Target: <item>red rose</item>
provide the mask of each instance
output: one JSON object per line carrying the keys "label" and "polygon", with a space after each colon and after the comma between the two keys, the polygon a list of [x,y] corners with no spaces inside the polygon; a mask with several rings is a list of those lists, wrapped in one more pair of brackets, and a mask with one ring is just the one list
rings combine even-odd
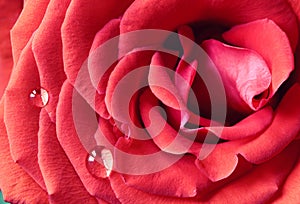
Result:
{"label": "red rose", "polygon": [[[1,141],[0,186],[6,201],[15,203],[220,203],[299,203],[299,166],[300,95],[298,57],[300,4],[295,1],[278,0],[238,1],[171,1],[112,1],[108,2],[84,1],[33,0],[25,2],[23,10],[10,33],[13,59],[12,75],[0,103],[0,133]],[[7,10],[4,15],[8,16],[16,12]],[[0,63],[9,70],[10,63]]]}

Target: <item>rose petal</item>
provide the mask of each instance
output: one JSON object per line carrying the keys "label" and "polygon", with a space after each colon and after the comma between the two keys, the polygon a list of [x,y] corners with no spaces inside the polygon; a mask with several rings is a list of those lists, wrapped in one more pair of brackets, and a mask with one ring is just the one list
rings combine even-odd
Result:
{"label": "rose petal", "polygon": [[[282,28],[288,35],[292,46],[295,48],[298,41],[298,30],[295,30],[297,23],[296,17],[289,5],[286,1],[280,0],[269,1],[259,0],[254,3],[249,2],[249,0],[235,1],[219,1],[217,2],[208,0],[204,1],[190,0],[185,1],[175,0],[164,1],[156,0],[149,1],[137,0],[126,10],[121,23],[121,33],[147,28],[158,29],[173,30],[182,25],[197,21],[211,21],[211,19],[224,25],[231,26],[248,22],[267,17],[272,20]],[[157,19],[161,19],[158,21],[153,19],[153,15]]]}
{"label": "rose petal", "polygon": [[97,88],[98,93],[104,93],[108,82],[109,77],[115,65],[109,68],[109,61],[115,61],[112,59],[118,59],[118,49],[116,49],[118,46],[118,40],[114,40],[110,41],[111,42],[115,42],[114,46],[111,44],[108,45],[113,47],[109,47],[104,43],[110,43],[106,42],[112,39],[120,34],[120,19],[113,19],[106,24],[96,35],[93,42],[90,52],[89,61],[89,65],[90,76],[92,80],[93,85]]}
{"label": "rose petal", "polygon": [[218,144],[210,155],[198,164],[199,168],[204,169],[210,179],[216,181],[226,177],[232,173],[238,163],[237,156],[239,153],[248,161],[252,163],[259,164],[264,162],[272,158],[281,152],[297,135],[300,125],[299,117],[298,98],[296,93],[299,93],[300,86],[297,84],[290,89],[278,107],[271,125],[260,135],[253,139],[248,138]]}
{"label": "rose petal", "polygon": [[[265,203],[271,199],[277,191],[282,183],[293,167],[298,158],[299,152],[299,142],[291,145],[279,155],[271,160],[265,163],[255,167],[252,171],[244,176],[228,184],[218,191],[212,194],[212,197],[208,200],[213,203],[239,203],[242,201],[245,203]],[[281,168],[283,163],[284,163],[285,168]]]}
{"label": "rose petal", "polygon": [[[28,3],[24,3],[24,7],[17,21],[11,31],[11,35],[12,47],[14,64],[16,64],[20,56],[21,52],[27,44],[35,30],[37,29],[41,22],[43,18],[49,2],[51,0],[34,0],[30,1],[26,2]],[[35,9],[38,8],[40,9]]]}
{"label": "rose petal", "polygon": [[179,93],[179,92],[170,78],[170,73],[174,73],[173,71],[167,72],[172,68],[165,65],[165,61],[168,62],[168,61],[164,59],[162,55],[158,52],[153,55],[150,66],[148,79],[150,88],[154,95],[166,105],[173,108],[179,110],[183,110],[181,109],[186,107],[185,106],[183,99]]}
{"label": "rose petal", "polygon": [[0,87],[0,98],[1,98],[7,85],[13,64],[12,57],[10,37],[9,32],[16,20],[23,6],[21,1],[3,1],[0,6],[1,13],[0,16],[0,51],[1,49],[0,56],[0,82],[1,80]]}
{"label": "rose petal", "polygon": [[61,28],[65,15],[67,9],[70,2],[69,0],[60,3],[58,3],[62,1],[51,0],[48,6],[43,19],[39,27],[35,33],[32,44],[32,49],[35,57],[39,72],[40,78],[41,87],[47,90],[50,98],[49,102],[45,108],[48,112],[50,116],[52,121],[55,121],[56,109],[59,93],[62,85],[66,77],[64,73],[62,55]]}
{"label": "rose petal", "polygon": [[0,183],[1,191],[3,192],[4,198],[7,202],[16,203],[48,203],[48,196],[46,192],[36,183],[34,179],[23,170],[19,165],[15,163],[11,157],[9,148],[10,146],[7,134],[3,116],[4,116],[4,104],[2,99],[0,105],[0,141],[1,139],[0,148]]}
{"label": "rose petal", "polygon": [[241,141],[235,141],[233,142],[228,142],[217,144],[211,153],[205,159],[201,160],[196,160],[196,165],[197,165],[199,169],[203,170],[209,179],[214,182],[221,180],[228,177],[233,173],[237,166],[239,161],[238,156],[235,152],[235,151],[239,146],[243,144],[243,142]]}
{"label": "rose petal", "polygon": [[256,110],[260,108],[264,103],[263,99],[257,106],[253,101],[255,96],[258,95],[267,90],[271,82],[271,75],[268,67],[263,58],[259,55],[251,50],[234,47],[227,45],[215,40],[208,40],[202,43],[202,47],[208,54],[216,66],[222,78],[225,88],[227,96],[227,101],[230,107],[235,110],[243,113],[249,111],[246,103],[251,109]]}
{"label": "rose petal", "polygon": [[266,62],[270,70],[272,77],[272,83],[269,96],[272,97],[280,86],[289,76],[291,72],[294,68],[294,61],[293,54],[288,38],[284,32],[271,20],[264,19],[262,20],[258,20],[247,24],[239,25],[234,27],[230,30],[223,34],[224,39],[229,42],[235,45],[247,48],[255,51],[261,55]]}
{"label": "rose petal", "polygon": [[[162,171],[147,175],[136,176],[124,175],[124,180],[126,185],[150,194],[161,195],[165,196],[178,197],[192,197],[196,196],[198,188],[204,188],[211,182],[194,166],[194,157],[186,155],[181,158],[181,159],[170,167],[162,170]],[[155,182],[148,182],[153,181]]]}
{"label": "rose petal", "polygon": [[221,131],[221,135],[216,134],[221,138],[227,140],[235,140],[257,135],[257,134],[261,133],[271,124],[273,117],[273,112],[272,108],[268,107],[266,107],[254,113],[232,126],[228,127],[227,126],[223,127],[220,131],[217,131],[221,128],[217,127],[211,127],[205,128],[215,133],[217,133]]}
{"label": "rose petal", "polygon": [[[95,113],[80,95],[75,90],[70,83],[66,81],[63,85],[59,100],[57,111],[57,136],[60,143],[70,161],[85,187],[90,194],[108,202],[119,203],[119,202],[115,197],[108,180],[94,177],[88,170],[86,166],[86,162],[88,151],[84,148],[94,149],[93,143],[95,130],[98,126],[98,122],[93,120],[95,116]],[[84,133],[84,139],[82,136]],[[85,148],[83,146],[85,144]]]}
{"label": "rose petal", "polygon": [[[276,203],[295,203],[299,202],[300,198],[299,189],[298,187],[300,184],[299,178],[300,174],[300,170],[299,153],[298,156],[298,161],[294,167],[291,172],[288,176],[282,187],[280,192],[275,197],[275,201],[272,202]],[[291,157],[290,154],[289,157]]]}
{"label": "rose petal", "polygon": [[[194,140],[197,134],[195,134],[188,139],[182,136],[181,134],[168,124],[166,120],[160,112],[160,110],[153,108],[159,105],[159,102],[154,96],[148,88],[141,96],[140,101],[140,106],[141,116],[146,129],[156,145],[162,150],[174,154],[178,154],[187,153],[193,145],[196,147],[197,143],[193,144]],[[198,148],[200,148],[201,144],[198,144]]]}
{"label": "rose petal", "polygon": [[32,38],[24,49],[17,64],[12,72],[11,79],[8,85],[4,102],[5,106],[4,119],[10,144],[12,157],[14,161],[18,163],[41,187],[45,189],[45,184],[37,161],[38,143],[38,137],[37,137],[39,126],[39,115],[41,108],[33,104],[29,96],[32,91],[40,88],[38,71],[31,48],[32,42]]}
{"label": "rose petal", "polygon": [[77,203],[97,203],[95,198],[88,194],[81,181],[78,177],[74,169],[57,140],[55,123],[52,122],[45,109],[41,110],[40,120],[39,139],[38,143],[39,147],[38,156],[38,161],[45,181],[48,194],[49,194],[51,203],[61,203],[65,202],[72,203],[72,202]]}
{"label": "rose petal", "polygon": [[66,74],[71,83],[74,84],[77,74],[83,63],[87,58],[94,38],[97,32],[111,19],[119,17],[130,4],[131,4],[132,0],[128,0],[120,2],[115,0],[106,3],[90,0],[83,2],[79,0],[74,0],[76,1],[72,1],[67,11],[65,20],[62,27],[63,56],[64,62],[64,66]]}
{"label": "rose petal", "polygon": [[199,203],[195,200],[184,198],[176,198],[160,196],[153,195],[140,191],[128,186],[124,183],[124,181],[121,176],[121,175],[116,174],[112,174],[110,177],[110,181],[113,189],[116,194],[117,198],[122,202],[120,203],[135,203],[133,202],[147,203],[150,201],[153,203],[158,203],[165,204],[172,203],[176,204],[195,203]]}
{"label": "rose petal", "polygon": [[289,90],[283,98],[276,110],[273,121],[267,130],[254,140],[239,148],[239,152],[249,161],[256,164],[264,162],[280,152],[296,137],[300,129],[300,119],[299,117],[300,113],[300,109],[299,105],[300,101],[300,95],[298,94],[300,90],[300,85],[298,84],[293,85]]}
{"label": "rose petal", "polygon": [[300,5],[298,1],[292,0],[288,0],[288,1],[293,9],[298,18],[298,22],[300,19]]}
{"label": "rose petal", "polygon": [[[135,90],[139,90],[144,87],[143,83],[147,82],[147,74],[148,70],[144,69],[140,71],[139,70],[135,71],[137,69],[149,65],[153,52],[151,51],[145,51],[143,52],[136,52],[129,55],[124,56],[120,61],[112,72],[109,78],[107,87],[106,91],[105,102],[107,109],[111,116],[116,119],[120,118],[120,120],[126,121],[126,119],[122,119],[119,117],[126,116],[128,111],[129,101],[126,97],[130,97],[129,99],[136,93]],[[135,81],[131,81],[128,84],[128,79],[127,77],[127,81],[123,81],[123,87],[119,84],[123,77],[124,77],[128,74],[129,78],[135,78]],[[126,94],[121,90],[126,89]],[[113,96],[116,97],[120,97],[113,100]],[[115,88],[119,85],[119,89]]]}

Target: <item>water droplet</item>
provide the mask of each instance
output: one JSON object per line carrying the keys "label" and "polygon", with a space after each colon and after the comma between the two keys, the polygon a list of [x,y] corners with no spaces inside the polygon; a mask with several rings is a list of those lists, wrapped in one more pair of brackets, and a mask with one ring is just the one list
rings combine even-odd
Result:
{"label": "water droplet", "polygon": [[113,166],[113,157],[112,152],[108,149],[102,146],[96,146],[91,152],[88,156],[87,161],[87,167],[90,173],[96,177],[101,178],[105,178],[110,176]]}
{"label": "water droplet", "polygon": [[32,91],[29,96],[32,103],[34,105],[38,107],[42,107],[46,106],[49,100],[49,96],[47,91],[46,90],[42,88],[40,88],[36,89],[32,90]]}

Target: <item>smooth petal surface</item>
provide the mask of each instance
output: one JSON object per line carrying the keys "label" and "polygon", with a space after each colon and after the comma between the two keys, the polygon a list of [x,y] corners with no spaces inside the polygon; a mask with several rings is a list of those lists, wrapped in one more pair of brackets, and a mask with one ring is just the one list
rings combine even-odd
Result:
{"label": "smooth petal surface", "polygon": [[10,147],[7,134],[3,116],[4,116],[4,106],[3,99],[0,103],[0,137],[1,141],[0,146],[0,181],[1,191],[3,192],[4,198],[7,202],[16,203],[48,203],[48,196],[46,192],[36,183],[34,179],[23,170],[18,164],[14,162],[11,156],[9,147]]}
{"label": "smooth petal surface", "polygon": [[266,91],[270,85],[271,81],[271,75],[268,67],[266,63],[262,57],[258,54],[248,49],[244,49],[227,45],[215,40],[208,40],[203,42],[201,46],[208,54],[216,66],[222,78],[226,92],[227,97],[227,101],[230,107],[235,110],[241,112],[245,112],[249,111],[247,105],[253,110],[258,110],[264,103],[263,98],[257,106],[253,101],[256,95],[258,95]]}
{"label": "smooth petal surface", "polygon": [[270,87],[270,92],[269,97],[273,96],[280,86],[289,76],[291,72],[294,68],[294,59],[293,54],[288,38],[284,32],[271,20],[263,19],[246,24],[240,25],[234,27],[230,30],[223,34],[224,39],[229,42],[237,46],[244,47],[255,51],[261,55],[266,62],[270,70],[272,77],[272,83]]}

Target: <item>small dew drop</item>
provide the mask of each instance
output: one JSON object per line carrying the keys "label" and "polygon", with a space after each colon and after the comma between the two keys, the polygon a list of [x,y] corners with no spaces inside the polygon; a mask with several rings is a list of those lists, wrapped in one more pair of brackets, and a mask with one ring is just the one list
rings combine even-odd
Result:
{"label": "small dew drop", "polygon": [[113,157],[112,152],[108,149],[102,146],[96,146],[87,157],[87,168],[92,175],[98,178],[106,178],[110,176],[113,166]]}
{"label": "small dew drop", "polygon": [[29,95],[30,101],[31,99],[32,104],[38,107],[44,107],[48,104],[49,100],[49,96],[47,91],[46,90],[42,88],[40,88],[36,89],[32,90],[32,91]]}

